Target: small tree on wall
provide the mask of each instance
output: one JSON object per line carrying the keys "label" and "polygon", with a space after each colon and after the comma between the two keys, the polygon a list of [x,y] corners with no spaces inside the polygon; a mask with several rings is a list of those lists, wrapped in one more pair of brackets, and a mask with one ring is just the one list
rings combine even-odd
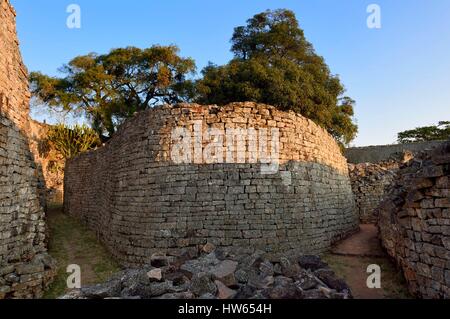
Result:
{"label": "small tree on wall", "polygon": [[277,10],[260,13],[247,21],[247,26],[236,27],[231,41],[234,59],[224,66],[218,66],[211,64],[202,70],[203,78],[197,82],[198,95],[197,99],[198,103],[223,105],[233,102],[254,101],[273,105],[282,110],[293,110],[313,120],[324,128],[342,144],[347,144],[356,137],[357,127],[352,120],[354,102],[351,98],[344,96],[345,90],[337,76],[333,75],[322,57],[316,54],[312,45],[306,39],[293,12],[288,10]]}

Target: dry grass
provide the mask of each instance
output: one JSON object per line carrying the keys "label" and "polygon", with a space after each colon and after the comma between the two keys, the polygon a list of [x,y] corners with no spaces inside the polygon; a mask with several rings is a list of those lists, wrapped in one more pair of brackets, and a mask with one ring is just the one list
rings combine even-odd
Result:
{"label": "dry grass", "polygon": [[[401,272],[393,265],[387,257],[369,257],[345,256],[328,254],[322,257],[330,266],[334,270],[338,276],[346,280],[352,290],[353,294],[356,299],[408,299],[412,297],[408,292],[406,283]],[[367,272],[367,267],[373,264],[381,266],[381,289],[368,289],[366,282],[369,275]]]}
{"label": "dry grass", "polygon": [[48,213],[48,222],[50,234],[49,253],[58,261],[58,268],[57,277],[46,293],[44,297],[48,299],[56,298],[66,292],[66,281],[68,274],[66,272],[66,267],[71,264],[78,264],[81,268],[81,272],[82,286],[90,285],[102,282],[109,278],[111,275],[120,270],[119,266],[111,257],[103,245],[99,243],[94,233],[75,219],[63,213],[61,207],[51,207]]}

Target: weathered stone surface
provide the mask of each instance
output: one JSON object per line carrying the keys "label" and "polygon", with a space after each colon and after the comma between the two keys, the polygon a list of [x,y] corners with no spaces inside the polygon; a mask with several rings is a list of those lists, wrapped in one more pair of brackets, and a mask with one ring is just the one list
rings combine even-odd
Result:
{"label": "weathered stone surface", "polygon": [[186,272],[191,274],[191,276],[200,273],[206,273],[211,269],[216,266],[220,264],[221,262],[216,256],[214,253],[212,253],[205,256],[203,256],[197,259],[191,260],[188,261],[181,266],[180,269]]}
{"label": "weathered stone surface", "polygon": [[301,267],[305,269],[310,269],[314,271],[319,269],[326,268],[329,266],[321,260],[320,257],[312,255],[303,255],[305,256],[300,256],[298,262]]}
{"label": "weathered stone surface", "polygon": [[450,142],[446,142],[434,150],[418,154],[415,159],[402,166],[387,196],[378,209],[380,234],[383,245],[398,264],[402,268],[412,294],[424,298],[450,298],[450,285],[446,277],[450,262],[449,232],[450,218],[445,203],[448,199],[449,184],[445,182],[450,174]]}
{"label": "weathered stone surface", "polygon": [[86,298],[91,299],[103,299],[109,297],[120,297],[121,293],[121,282],[118,280],[114,280],[105,283],[86,288],[81,290],[82,295]]}
{"label": "weathered stone surface", "polygon": [[216,246],[210,243],[207,243],[207,244],[203,246],[202,250],[204,253],[208,253],[208,254],[214,251],[216,247],[214,247]]}
{"label": "weathered stone surface", "polygon": [[40,168],[34,161],[30,148],[29,91],[28,87],[27,70],[23,64],[19,49],[16,33],[15,18],[15,12],[8,0],[0,0],[0,281],[1,285],[0,299],[7,298],[33,298],[40,297],[54,275],[55,269],[54,261],[47,255],[46,242],[45,214],[43,209],[44,199],[39,196]]}
{"label": "weathered stone surface", "polygon": [[[358,224],[346,161],[333,137],[311,121],[293,112],[282,112],[271,106],[252,103],[234,103],[223,107],[186,104],[159,107],[140,113],[125,122],[111,140],[98,150],[86,153],[68,162],[65,172],[65,211],[85,222],[98,233],[112,254],[125,266],[139,266],[149,263],[149,257],[156,252],[171,253],[180,249],[204,247],[211,253],[210,244],[218,247],[258,248],[267,252],[278,253],[295,252],[316,254],[326,251],[333,243],[357,229]],[[261,162],[252,163],[249,159],[257,156],[258,152],[249,147],[251,139],[246,133],[240,135],[244,140],[246,156],[242,162],[237,159],[244,153],[237,146],[229,152],[226,136],[214,149],[223,152],[223,161],[209,163],[210,157],[202,156],[190,162],[180,164],[173,159],[174,129],[184,127],[193,138],[194,128],[200,124],[204,135],[211,129],[246,129],[268,137],[273,123],[279,128],[279,154],[275,160],[279,162],[279,169],[267,175]],[[206,152],[211,146],[207,138],[203,136],[198,153]],[[237,164],[227,161],[227,153]]]}
{"label": "weathered stone surface", "polygon": [[298,288],[294,283],[292,279],[286,277],[280,276],[274,279],[273,287],[265,289],[262,294],[270,299],[301,299],[302,295],[302,291],[298,289]]}
{"label": "weathered stone surface", "polygon": [[163,277],[162,270],[163,269],[157,268],[150,270],[147,274],[147,275],[151,281],[161,281]]}
{"label": "weathered stone surface", "polygon": [[232,299],[237,293],[236,291],[229,288],[223,283],[220,281],[217,280],[214,282],[217,287],[217,295],[218,299]]}
{"label": "weathered stone surface", "polygon": [[389,161],[377,163],[349,164],[349,172],[352,188],[355,198],[356,207],[361,223],[376,223],[378,218],[376,215],[376,209],[385,197],[385,195],[393,181],[397,170],[402,161]]}
{"label": "weathered stone surface", "polygon": [[217,287],[213,281],[213,277],[211,274],[207,273],[197,273],[193,278],[191,283],[190,290],[196,295],[200,296],[206,294],[210,294],[215,295],[217,291]]}
{"label": "weathered stone surface", "polygon": [[[116,275],[109,281],[103,284],[69,293],[61,298],[68,299],[76,299],[117,298],[117,296],[124,298],[151,299],[256,299],[304,299],[311,298],[344,299],[352,298],[350,291],[344,282],[335,277],[334,273],[326,266],[315,272],[311,269],[303,269],[291,277],[279,275],[266,276],[268,269],[273,269],[278,263],[274,264],[269,261],[269,256],[256,253],[228,253],[224,255],[240,260],[235,263],[227,265],[226,270],[234,269],[236,278],[246,277],[246,280],[238,280],[233,286],[227,286],[227,279],[222,280],[213,275],[222,261],[218,263],[209,261],[218,259],[213,254],[203,255],[196,260],[184,261],[181,266],[168,269],[165,274],[162,282],[151,282],[147,275],[150,265],[141,269],[126,270]],[[193,269],[192,278],[183,277],[183,281],[175,285],[175,278],[179,278],[186,263],[189,269]],[[314,260],[314,265],[324,265],[317,256],[308,256],[306,260]],[[264,260],[261,262],[249,262],[255,258]],[[303,260],[290,256],[292,260]],[[285,259],[280,257],[280,261]],[[192,268],[192,264],[197,266]],[[203,272],[198,272],[200,268]]]}
{"label": "weathered stone surface", "polygon": [[34,157],[35,162],[39,168],[39,193],[41,200],[48,204],[61,204],[63,201],[63,185],[65,161],[61,154],[50,144],[46,142],[49,130],[51,126],[47,124],[30,119],[30,149]]}
{"label": "weathered stone surface", "polygon": [[224,260],[226,261],[223,261],[219,264],[211,269],[210,271],[213,275],[215,279],[219,280],[225,284],[227,286],[231,286],[236,284],[236,279],[234,274],[236,270],[238,263],[234,261],[228,260]]}
{"label": "weathered stone surface", "polygon": [[439,147],[444,141],[426,141],[422,142],[398,144],[357,147],[347,148],[345,151],[345,155],[349,163],[355,164],[366,163],[374,163],[385,162],[394,159],[394,160],[401,159],[402,154],[408,153],[413,155],[421,152]]}
{"label": "weathered stone surface", "polygon": [[314,274],[323,282],[330,288],[335,290],[339,292],[343,292],[345,290],[350,291],[350,289],[346,283],[341,279],[336,277],[336,275],[332,270],[326,269],[320,269],[314,272]]}
{"label": "weathered stone surface", "polygon": [[296,284],[302,291],[304,290],[308,290],[316,288],[319,284],[319,282],[315,276],[309,273],[304,273],[296,283]]}

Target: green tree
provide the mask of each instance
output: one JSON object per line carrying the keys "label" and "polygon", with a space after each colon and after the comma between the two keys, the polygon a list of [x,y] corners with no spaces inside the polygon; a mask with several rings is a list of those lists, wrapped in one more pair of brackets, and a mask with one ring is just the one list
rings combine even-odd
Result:
{"label": "green tree", "polygon": [[86,126],[76,125],[72,127],[60,124],[59,125],[51,126],[49,130],[46,142],[50,145],[66,159],[69,159],[89,150],[93,149],[101,144],[99,137],[94,130]]}
{"label": "green tree", "polygon": [[409,130],[398,133],[398,143],[409,143],[426,141],[441,140],[445,140],[450,139],[450,121],[442,121],[437,124],[439,125],[431,126],[419,127],[412,130]]}
{"label": "green tree", "polygon": [[202,70],[203,78],[197,82],[197,98],[198,103],[224,105],[231,102],[244,101],[251,101],[271,104],[282,110],[293,110],[311,119],[328,130],[341,143],[347,144],[356,136],[357,126],[352,122],[354,101],[348,97],[344,96],[345,90],[337,76],[332,75],[323,58],[316,54],[312,45],[306,39],[303,31],[300,27],[294,13],[288,10],[265,11],[256,15],[247,21],[247,25],[235,28],[232,40],[232,50],[234,57],[229,63],[223,66],[209,65]]}
{"label": "green tree", "polygon": [[187,75],[195,73],[195,64],[192,59],[179,57],[177,46],[153,46],[146,49],[131,47],[115,49],[104,55],[90,54],[76,57],[61,69],[64,77],[52,77],[36,72],[31,73],[30,78],[32,94],[36,98],[38,103],[43,103],[54,109],[85,115],[91,122],[93,129],[100,135],[112,136],[118,125],[135,113],[162,103],[176,103],[189,100],[193,94],[194,88],[193,82],[187,79]]}

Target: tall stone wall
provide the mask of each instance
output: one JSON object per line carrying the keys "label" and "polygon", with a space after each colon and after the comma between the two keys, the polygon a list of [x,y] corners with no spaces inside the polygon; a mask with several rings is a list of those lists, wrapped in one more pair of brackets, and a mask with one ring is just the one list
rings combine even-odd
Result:
{"label": "tall stone wall", "polygon": [[29,146],[29,97],[27,72],[22,62],[19,50],[15,27],[15,12],[7,0],[0,0],[0,299],[7,298],[31,298],[40,296],[53,275],[54,264],[52,259],[48,256],[45,243],[45,215],[40,202],[37,189],[39,174]]}
{"label": "tall stone wall", "polygon": [[27,71],[23,63],[19,49],[19,44],[17,39],[15,21],[15,12],[8,0],[0,0],[0,48],[1,52],[0,57],[0,104],[2,115],[8,118],[15,123],[16,127],[23,132],[29,132],[29,100],[30,96],[28,86]]}
{"label": "tall stone wall", "polygon": [[409,284],[410,290],[414,295],[425,298],[450,298],[450,141],[432,152],[428,152],[420,155],[400,169],[395,182],[386,199],[379,208],[379,225],[382,242],[387,251],[397,262],[402,269]]}
{"label": "tall stone wall", "polygon": [[361,223],[367,224],[370,223],[376,223],[378,219],[375,211],[384,198],[387,191],[393,182],[398,168],[398,163],[392,162],[375,164],[369,163],[353,165],[355,164],[349,164],[349,171],[352,188],[355,198],[356,209],[360,219]]}
{"label": "tall stone wall", "polygon": [[43,197],[43,201],[48,205],[61,205],[63,201],[63,186],[65,161],[61,154],[49,143],[47,141],[47,136],[51,126],[47,124],[31,120],[30,123],[30,139],[31,143],[30,147],[36,162],[42,174],[39,187],[41,197]]}
{"label": "tall stone wall", "polygon": [[[321,253],[337,240],[356,230],[358,225],[346,162],[333,138],[324,130],[311,121],[293,113],[280,112],[273,107],[251,103],[235,103],[224,107],[191,105],[164,106],[141,113],[126,122],[106,145],[98,150],[83,154],[67,163],[65,173],[65,212],[81,219],[95,231],[116,258],[126,265],[137,265],[149,262],[152,253],[164,251],[176,252],[181,248],[194,248],[208,242],[220,246],[252,246],[274,253],[294,250],[306,253]],[[246,137],[243,150],[237,147],[231,153],[234,159],[241,155],[247,160],[237,163],[211,162],[212,156],[202,156],[193,162],[180,164],[173,157],[174,140],[172,134],[175,128],[186,128],[195,141],[191,149],[197,155],[195,144],[200,142],[200,155],[214,145],[213,155],[230,150],[225,139],[216,138],[212,144],[210,138],[196,139],[194,135],[199,124],[204,138],[211,128],[221,131],[239,128],[261,132],[279,129],[279,170],[273,174],[266,172],[263,164],[250,160],[254,155],[250,146],[251,134]]]}

